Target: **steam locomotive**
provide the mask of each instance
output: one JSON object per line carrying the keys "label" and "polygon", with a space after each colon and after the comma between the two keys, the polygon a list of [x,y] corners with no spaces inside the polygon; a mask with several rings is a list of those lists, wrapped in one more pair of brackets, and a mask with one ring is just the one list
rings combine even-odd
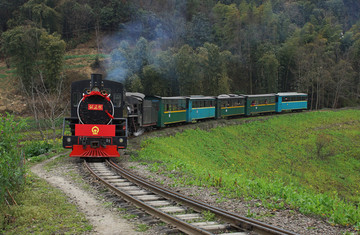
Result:
{"label": "steam locomotive", "polygon": [[[71,88],[71,118],[64,118],[63,131],[63,147],[73,149],[69,156],[76,157],[120,157],[118,150],[126,148],[128,134],[136,136],[140,135],[147,129],[165,127],[169,125],[195,122],[200,120],[226,118],[238,116],[248,116],[267,113],[279,113],[289,111],[299,111],[307,109],[307,101],[308,95],[304,93],[290,92],[272,94],[246,95],[227,94],[215,97],[211,96],[184,96],[172,97],[146,96],[141,93],[125,92],[124,87],[121,83],[102,79],[102,74],[91,74],[91,80],[73,82]],[[69,131],[65,132],[65,127],[68,127]]]}
{"label": "steam locomotive", "polygon": [[[63,128],[63,147],[71,149],[70,157],[120,157],[119,150],[127,147],[127,118],[124,118],[125,96],[123,85],[118,82],[103,80],[101,74],[91,74],[91,80],[85,80],[73,82],[71,86],[71,117],[64,119]],[[71,128],[65,132],[66,127]]]}

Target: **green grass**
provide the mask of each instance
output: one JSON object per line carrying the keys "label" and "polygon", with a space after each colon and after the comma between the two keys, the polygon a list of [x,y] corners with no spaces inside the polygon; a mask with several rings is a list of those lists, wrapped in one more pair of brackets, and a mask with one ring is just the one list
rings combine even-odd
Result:
{"label": "green grass", "polygon": [[4,233],[5,234],[83,234],[92,230],[92,227],[85,218],[85,216],[77,211],[76,207],[68,202],[67,196],[59,190],[52,187],[47,183],[45,181],[33,176],[28,175],[25,189],[20,193],[16,195],[15,199],[19,206],[12,206],[9,208],[4,205],[1,205],[0,210],[0,234]]}
{"label": "green grass", "polygon": [[89,65],[82,64],[79,64],[75,65],[65,65],[64,68],[66,70],[80,68],[86,67]]}
{"label": "green grass", "polygon": [[43,167],[47,172],[49,172],[56,168],[60,167],[69,156],[67,152],[66,154],[63,154],[59,156],[55,159],[53,159],[53,160],[46,163]]}
{"label": "green grass", "polygon": [[211,187],[217,187],[222,194],[229,197],[235,197],[248,199],[257,198],[261,200],[262,206],[274,209],[292,208],[306,214],[314,214],[326,218],[332,223],[346,225],[351,224],[360,229],[360,210],[358,206],[360,202],[360,110],[344,110],[301,113],[292,115],[281,115],[265,120],[246,122],[240,120],[241,125],[215,128],[210,131],[198,130],[187,130],[180,134],[170,137],[155,138],[144,141],[138,159],[148,162],[152,162],[151,170],[158,172],[177,172],[180,177],[174,178],[175,183]]}
{"label": "green grass", "polygon": [[6,70],[6,73],[8,74],[12,73],[10,74],[14,74],[16,71],[16,69],[11,69],[13,70]]}
{"label": "green grass", "polygon": [[137,227],[136,231],[141,232],[146,232],[150,227],[146,224],[138,224]]}
{"label": "green grass", "polygon": [[104,58],[108,57],[108,55],[102,54],[91,54],[89,55],[67,55],[63,58],[66,60],[71,59],[83,58],[94,59],[98,56],[100,58]]}

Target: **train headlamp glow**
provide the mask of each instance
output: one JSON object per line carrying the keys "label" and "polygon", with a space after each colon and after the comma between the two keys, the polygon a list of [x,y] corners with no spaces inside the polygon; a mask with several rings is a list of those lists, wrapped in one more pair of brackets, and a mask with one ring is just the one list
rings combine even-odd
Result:
{"label": "train headlamp glow", "polygon": [[69,144],[71,142],[71,138],[69,137],[66,139]]}
{"label": "train headlamp glow", "polygon": [[119,142],[122,143],[124,142],[123,138],[119,138]]}

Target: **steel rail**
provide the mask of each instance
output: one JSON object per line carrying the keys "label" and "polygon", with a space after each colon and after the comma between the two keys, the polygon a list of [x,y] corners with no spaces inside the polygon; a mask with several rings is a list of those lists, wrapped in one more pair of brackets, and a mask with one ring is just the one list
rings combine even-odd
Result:
{"label": "steel rail", "polygon": [[292,235],[296,235],[296,233],[274,226],[264,223],[260,221],[226,211],[220,208],[214,207],[187,197],[178,193],[171,191],[153,183],[149,182],[145,179],[129,172],[122,168],[112,161],[107,161],[107,164],[119,173],[129,180],[134,183],[150,189],[150,190],[159,194],[166,198],[182,203],[198,211],[210,211],[223,220],[229,223],[233,226],[240,229],[250,230],[260,234],[271,234]]}
{"label": "steel rail", "polygon": [[159,210],[154,207],[147,204],[135,198],[129,194],[115,187],[102,178],[92,170],[85,160],[84,163],[85,166],[90,173],[109,188],[116,194],[121,197],[137,206],[143,209],[148,213],[154,216],[159,218],[163,221],[175,226],[184,233],[198,235],[205,235],[203,234],[209,235],[213,233],[211,233],[198,227],[185,222],[175,217],[165,213]]}

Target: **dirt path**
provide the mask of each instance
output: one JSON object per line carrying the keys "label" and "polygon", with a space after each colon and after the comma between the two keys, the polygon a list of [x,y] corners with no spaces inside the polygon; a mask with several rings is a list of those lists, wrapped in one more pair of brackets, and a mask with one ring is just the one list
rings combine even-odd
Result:
{"label": "dirt path", "polygon": [[60,168],[56,168],[48,173],[43,167],[46,163],[55,160],[56,156],[32,167],[31,171],[48,182],[52,185],[62,190],[69,198],[72,203],[76,204],[79,210],[84,213],[86,217],[93,226],[93,234],[102,234],[106,235],[119,234],[127,235],[132,234],[143,234],[135,231],[133,225],[129,224],[129,222],[124,219],[122,219],[114,212],[112,212],[105,208],[94,195],[82,189],[75,185],[72,181],[68,179],[62,174],[60,173],[64,171]]}

